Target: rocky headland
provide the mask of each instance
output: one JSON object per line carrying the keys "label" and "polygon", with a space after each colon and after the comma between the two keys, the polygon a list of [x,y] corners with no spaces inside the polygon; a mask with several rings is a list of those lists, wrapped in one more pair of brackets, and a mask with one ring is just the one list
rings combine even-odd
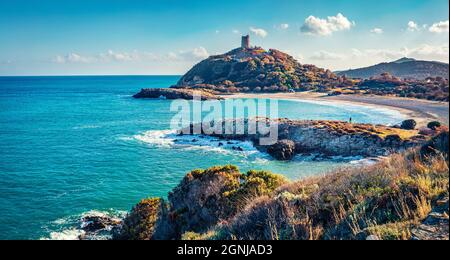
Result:
{"label": "rocky headland", "polygon": [[[355,124],[341,121],[272,119],[262,118],[256,118],[254,119],[244,119],[228,120],[221,122],[220,131],[211,132],[218,126],[212,126],[211,129],[203,128],[199,125],[191,125],[189,128],[180,130],[180,135],[194,133],[194,129],[201,129],[201,133],[196,134],[206,135],[226,140],[238,140],[251,141],[260,150],[268,153],[277,160],[291,160],[296,154],[321,154],[327,156],[342,156],[347,157],[354,156],[373,157],[384,156],[423,144],[429,137],[418,133],[413,127],[409,130],[380,125],[362,124]],[[263,125],[271,125],[279,130],[276,137],[277,141],[270,145],[260,145],[260,139],[268,136],[257,133],[260,131],[250,131],[254,126]],[[237,133],[236,128],[244,129],[245,131]]]}
{"label": "rocky headland", "polygon": [[[171,191],[167,200],[160,198],[143,199],[131,211],[111,232],[113,239],[124,240],[169,240],[173,239],[194,240],[286,240],[355,240],[406,240],[449,239],[448,226],[448,200],[449,180],[448,159],[449,131],[443,131],[418,148],[410,149],[402,153],[394,154],[375,164],[362,167],[344,168],[320,177],[315,177],[292,182],[279,175],[264,171],[250,171],[243,174],[236,166],[218,166],[203,170],[195,170],[187,174],[176,188]],[[103,219],[91,219],[89,229],[102,228],[112,221]]]}

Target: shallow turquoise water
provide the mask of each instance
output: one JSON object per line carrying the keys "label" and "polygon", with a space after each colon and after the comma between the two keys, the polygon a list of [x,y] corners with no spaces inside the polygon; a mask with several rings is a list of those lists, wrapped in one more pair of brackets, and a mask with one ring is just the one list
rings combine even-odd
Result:
{"label": "shallow turquoise water", "polygon": [[[163,136],[174,113],[169,111],[170,101],[162,100],[135,100],[130,96],[143,87],[166,87],[175,83],[179,76],[116,76],[104,77],[0,77],[0,239],[37,239],[50,236],[51,232],[60,231],[73,225],[72,220],[84,212],[92,210],[107,211],[127,210],[142,198],[150,196],[165,196],[189,170],[221,164],[237,164],[242,170],[265,169],[284,174],[292,179],[322,173],[347,163],[335,160],[318,162],[305,158],[298,158],[293,162],[276,162],[249,147],[245,152],[236,152],[231,149],[214,147],[215,143],[201,142],[202,146],[187,143],[175,144]],[[289,101],[279,101],[280,117],[308,119],[333,119],[346,120],[351,116],[355,122],[396,123],[402,118],[390,111],[369,109],[357,106],[335,106]]]}

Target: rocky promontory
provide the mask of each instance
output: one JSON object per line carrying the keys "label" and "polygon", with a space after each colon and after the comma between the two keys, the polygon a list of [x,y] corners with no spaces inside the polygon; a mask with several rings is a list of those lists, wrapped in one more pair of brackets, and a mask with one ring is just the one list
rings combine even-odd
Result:
{"label": "rocky promontory", "polygon": [[202,61],[196,65],[181,78],[174,88],[185,88],[210,89],[224,93],[245,92],[286,92],[290,90],[306,90],[312,86],[331,87],[338,84],[338,78],[335,74],[328,70],[319,68],[313,65],[307,65],[301,64],[291,56],[278,50],[272,49],[268,50],[258,47],[251,48],[238,48],[224,54],[212,56]]}
{"label": "rocky promontory", "polygon": [[448,239],[448,159],[448,130],[441,133],[421,148],[420,147],[392,155],[375,164],[362,167],[343,168],[323,176],[308,178],[292,182],[279,175],[264,171],[249,171],[244,173],[234,166],[218,166],[203,170],[195,170],[186,174],[182,181],[169,193],[167,201],[159,198],[144,199],[135,206],[113,234],[113,239],[126,240],[170,240],[174,239],[191,240],[367,240]]}
{"label": "rocky promontory", "polygon": [[[422,144],[426,141],[426,137],[418,134],[416,130],[408,130],[390,127],[382,125],[360,124],[355,124],[341,121],[311,120],[299,120],[256,118],[254,119],[244,119],[228,120],[220,122],[221,126],[220,131],[216,131],[211,134],[213,129],[206,129],[202,128],[198,125],[192,125],[187,129],[181,130],[179,134],[194,133],[193,129],[202,129],[201,134],[211,136],[222,139],[229,139],[251,141],[260,150],[268,153],[277,160],[291,160],[296,154],[322,154],[328,156],[342,156],[346,157],[353,156],[373,157],[384,156],[397,152]],[[276,137],[276,142],[270,145],[260,145],[260,139],[268,136],[259,134],[258,131],[248,131],[251,128],[260,124],[265,126],[270,124],[278,129],[278,133]],[[236,128],[241,126],[244,131],[237,133]]]}
{"label": "rocky promontory", "polygon": [[192,100],[196,95],[202,100],[215,100],[222,99],[210,91],[201,90],[187,89],[160,88],[146,88],[148,89],[143,89],[132,97],[140,99],[144,98],[158,99],[181,99]]}

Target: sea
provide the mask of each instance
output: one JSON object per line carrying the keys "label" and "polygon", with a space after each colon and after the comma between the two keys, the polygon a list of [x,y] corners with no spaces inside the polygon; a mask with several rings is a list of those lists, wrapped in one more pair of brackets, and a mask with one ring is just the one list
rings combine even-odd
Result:
{"label": "sea", "polygon": [[[50,77],[0,77],[0,239],[75,239],[83,233],[80,220],[87,215],[105,215],[121,217],[143,198],[152,197],[165,197],[190,170],[228,164],[236,165],[244,172],[252,169],[267,170],[281,174],[292,180],[296,180],[310,176],[326,174],[339,167],[347,167],[363,162],[362,158],[318,158],[314,156],[298,156],[291,162],[276,161],[255,149],[250,142],[233,142],[219,145],[219,141],[209,138],[178,137],[171,127],[171,120],[178,112],[171,110],[172,101],[163,99],[147,100],[135,99],[131,96],[144,88],[166,88],[176,83],[181,76],[54,76]],[[289,100],[278,100],[278,116],[293,119],[314,119],[347,120],[351,117],[354,122],[395,125],[405,118],[394,110],[326,102],[304,102]],[[238,151],[232,147],[242,147]]]}

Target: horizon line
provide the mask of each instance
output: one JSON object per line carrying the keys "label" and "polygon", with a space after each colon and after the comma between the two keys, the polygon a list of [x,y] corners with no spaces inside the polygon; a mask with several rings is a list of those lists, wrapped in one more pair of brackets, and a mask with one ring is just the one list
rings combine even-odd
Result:
{"label": "horizon line", "polygon": [[117,76],[138,76],[136,77],[143,76],[168,76],[166,77],[175,76],[184,76],[181,74],[77,74],[57,75],[47,75],[43,74],[45,75],[0,75],[0,77],[101,77],[112,76],[110,77]]}

